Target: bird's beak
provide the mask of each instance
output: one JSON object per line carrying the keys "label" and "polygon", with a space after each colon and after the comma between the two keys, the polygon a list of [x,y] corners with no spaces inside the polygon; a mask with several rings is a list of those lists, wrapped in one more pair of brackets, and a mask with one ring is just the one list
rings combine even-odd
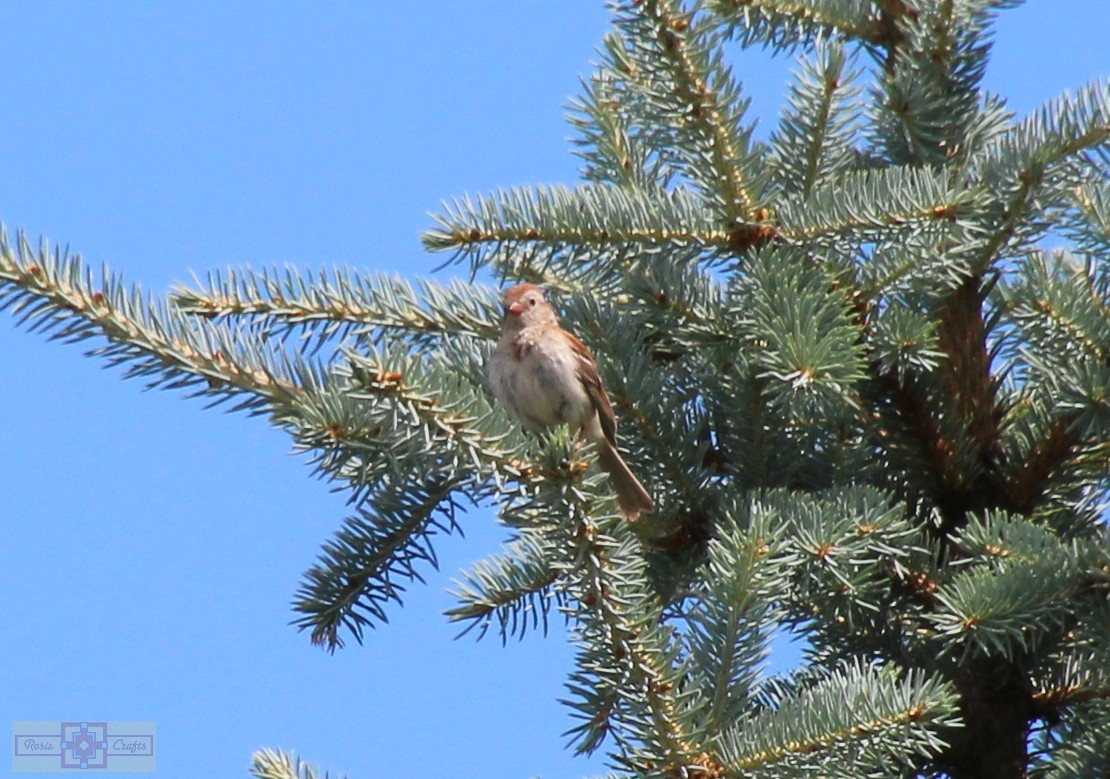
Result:
{"label": "bird's beak", "polygon": [[520,301],[515,301],[508,306],[507,305],[506,311],[507,315],[518,316],[526,309]]}

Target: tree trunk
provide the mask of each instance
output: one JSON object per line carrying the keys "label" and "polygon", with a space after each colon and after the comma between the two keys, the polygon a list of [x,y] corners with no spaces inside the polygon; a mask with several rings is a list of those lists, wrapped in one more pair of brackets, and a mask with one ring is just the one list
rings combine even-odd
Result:
{"label": "tree trunk", "polygon": [[961,710],[964,726],[940,762],[953,779],[1025,779],[1028,765],[1027,745],[1030,723],[1033,717],[1032,691],[1027,679],[1013,669],[1006,678],[1000,680],[997,670],[983,668],[981,674],[973,671],[957,683],[962,695]]}

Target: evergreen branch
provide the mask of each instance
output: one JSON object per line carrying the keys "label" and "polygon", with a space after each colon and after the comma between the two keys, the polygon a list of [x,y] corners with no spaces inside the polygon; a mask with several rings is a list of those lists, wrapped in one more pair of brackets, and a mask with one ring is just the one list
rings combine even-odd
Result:
{"label": "evergreen branch", "polygon": [[636,80],[648,91],[642,104],[646,122],[671,129],[674,134],[674,147],[685,161],[685,173],[718,212],[718,225],[758,227],[769,216],[760,206],[761,195],[759,182],[761,162],[750,146],[751,127],[740,126],[749,101],[740,98],[739,86],[733,79],[710,32],[703,21],[671,0],[641,0],[616,7],[616,24],[626,35],[630,65],[644,72]]}
{"label": "evergreen branch", "polygon": [[368,355],[347,353],[348,365],[335,367],[336,382],[301,406],[297,421],[298,447],[316,452],[317,473],[342,482],[352,490],[352,502],[358,502],[360,494],[394,477],[397,471],[412,467],[421,471],[438,468],[469,474],[476,479],[521,478],[519,443],[507,447],[501,417],[493,413],[487,395],[458,370],[458,363],[450,365],[412,353],[403,345],[384,355],[371,348]]}
{"label": "evergreen branch", "polygon": [[[356,388],[340,390],[319,369],[284,358],[270,359],[256,338],[228,332],[171,308],[162,308],[106,271],[97,285],[78,259],[50,253],[45,247],[34,255],[21,235],[16,251],[0,239],[0,294],[3,304],[55,338],[76,341],[102,334],[111,343],[92,352],[107,355],[112,364],[128,364],[127,376],[153,376],[149,386],[198,387],[197,394],[239,399],[237,408],[270,413],[274,421],[293,432],[299,448],[315,452],[318,469],[351,489],[356,500],[400,462],[397,455],[435,459],[458,474],[443,491],[422,493],[422,483],[406,484],[407,495],[386,493],[390,499],[373,505],[380,517],[362,511],[324,552],[325,565],[312,569],[295,607],[306,614],[295,623],[313,628],[313,640],[334,649],[342,644],[336,630],[345,624],[360,641],[365,625],[386,618],[380,604],[399,598],[395,578],[419,578],[413,565],[435,560],[425,537],[436,528],[454,527],[454,503],[449,504],[446,526],[433,515],[453,489],[497,474],[519,474],[519,459],[494,445],[499,435],[474,424],[475,417],[446,400],[444,389],[458,378],[438,377],[436,396],[422,394],[409,382],[412,363],[402,373],[359,355],[349,355]],[[389,455],[383,458],[367,457],[376,439]],[[407,432],[397,427],[398,413],[409,420]],[[386,417],[374,410],[384,403]]]}
{"label": "evergreen branch", "polygon": [[953,543],[968,557],[990,566],[1031,565],[1059,566],[1075,556],[1075,549],[1066,547],[1053,533],[1023,518],[996,512],[987,512],[975,522],[970,523],[954,536]]}
{"label": "evergreen branch", "polygon": [[880,313],[900,310],[907,314],[924,308],[928,310],[944,295],[949,294],[971,275],[970,269],[961,251],[938,251],[938,242],[949,240],[962,229],[955,223],[937,225],[937,229],[929,229],[908,234],[901,229],[893,236],[877,241],[869,259],[858,266],[858,287],[863,300],[880,302],[889,300],[893,305]]}
{"label": "evergreen branch", "polygon": [[1040,687],[1031,697],[1033,705],[1041,715],[1046,717],[1057,716],[1068,708],[1096,701],[1110,701],[1110,680],[1103,674],[1090,674],[1089,668],[1106,668],[1098,662],[1106,658],[1096,658],[1092,653],[1069,658],[1060,679],[1051,684]]}
{"label": "evergreen branch", "polygon": [[987,28],[993,12],[992,3],[944,1],[922,5],[890,0],[883,4],[881,23],[885,40],[874,51],[884,65],[874,89],[871,139],[886,159],[898,165],[944,166],[954,159],[965,159],[986,134],[997,127],[998,113],[989,102],[981,106],[979,86],[985,70],[989,47],[986,41]]}
{"label": "evergreen branch", "polygon": [[937,324],[926,317],[904,308],[889,306],[872,320],[873,332],[868,344],[870,348],[869,358],[881,374],[893,377],[903,385],[911,381],[913,376],[936,371],[945,354],[938,347]]}
{"label": "evergreen branch", "polygon": [[179,286],[172,291],[169,300],[181,311],[206,318],[239,317],[259,318],[269,330],[324,325],[323,337],[336,337],[353,328],[358,332],[397,331],[425,346],[444,334],[493,339],[499,334],[494,291],[453,281],[448,287],[421,280],[419,291],[401,277],[382,274],[357,274],[345,269],[324,269],[303,274],[290,266],[282,270],[265,268],[260,272],[229,270],[225,273],[209,273],[205,281],[196,280],[194,288]]}
{"label": "evergreen branch", "polygon": [[707,0],[705,8],[721,18],[731,36],[739,39],[745,47],[760,44],[780,50],[833,37],[840,37],[877,44],[881,42],[882,31],[874,14],[871,0],[750,0]]}
{"label": "evergreen branch", "polygon": [[1003,293],[1007,314],[1022,327],[1029,342],[1048,358],[1062,365],[1070,360],[1092,359],[1097,362],[1110,364],[1110,274],[1092,258],[1081,264],[1067,252],[1058,251],[1050,253],[1033,252],[1018,269],[1018,283],[1009,285]]}
{"label": "evergreen branch", "polygon": [[429,538],[438,531],[453,532],[457,529],[455,492],[465,493],[474,501],[486,498],[504,478],[526,481],[538,477],[526,474],[519,450],[504,446],[503,420],[490,412],[489,400],[459,376],[456,367],[435,362],[401,349],[388,354],[348,355],[349,385],[343,394],[346,410],[328,406],[317,415],[330,421],[321,435],[331,440],[320,445],[319,470],[349,485],[360,508],[322,552],[319,563],[307,572],[294,606],[303,615],[294,622],[302,629],[312,628],[314,642],[333,650],[343,644],[337,630],[345,626],[360,643],[365,627],[386,620],[383,604],[400,600],[398,580],[421,579],[416,565],[437,564]]}
{"label": "evergreen branch", "polygon": [[33,331],[48,333],[51,338],[73,343],[100,336],[108,340],[108,345],[89,350],[89,354],[106,357],[110,365],[126,365],[126,377],[146,377],[150,388],[192,389],[195,395],[214,396],[217,403],[234,397],[238,402],[235,408],[261,413],[268,408],[280,416],[298,403],[305,392],[297,385],[320,386],[325,380],[320,368],[279,355],[270,355],[259,339],[198,324],[149,298],[138,286],[129,286],[105,267],[96,281],[79,256],[69,256],[43,243],[36,253],[20,231],[14,248],[8,241],[6,231],[0,226],[0,310],[6,308]]}
{"label": "evergreen branch", "polygon": [[858,114],[853,102],[859,90],[853,84],[859,73],[854,72],[842,47],[834,45],[819,46],[813,57],[804,61],[789,92],[787,106],[771,140],[771,153],[769,159],[773,179],[784,191],[808,194],[817,185],[850,170],[857,165],[858,156],[852,145]]}
{"label": "evergreen branch", "polygon": [[1054,712],[1064,708],[1094,701],[1110,701],[1110,684],[1095,688],[1073,684],[1054,688],[1050,688],[1033,694],[1032,699],[1033,704],[1039,711]]}
{"label": "evergreen branch", "polygon": [[1110,81],[1100,81],[1082,88],[1074,98],[1067,94],[1049,102],[972,157],[972,163],[983,187],[997,197],[999,201],[988,233],[983,240],[972,268],[985,268],[1014,240],[1031,228],[1043,229],[1038,223],[1026,220],[1027,212],[1042,195],[1050,179],[1049,172],[1093,149],[1106,148],[1110,137]]}
{"label": "evergreen branch", "polygon": [[767,522],[784,526],[785,540],[782,552],[791,571],[790,616],[792,624],[805,625],[820,617],[812,629],[828,638],[823,643],[840,645],[844,640],[874,656],[889,653],[891,641],[898,642],[903,628],[890,620],[890,611],[898,607],[891,603],[890,573],[904,574],[916,551],[918,531],[898,502],[872,487],[848,487],[808,495],[783,491],[770,492],[755,509],[768,517]]}
{"label": "evergreen branch", "polygon": [[582,103],[572,106],[571,124],[584,136],[576,143],[585,149],[581,154],[589,165],[586,171],[586,180],[606,182],[633,189],[669,190],[686,165],[681,151],[671,143],[672,129],[668,124],[649,119],[658,112],[654,105],[652,72],[640,67],[632,53],[633,45],[620,30],[614,30],[605,36],[601,50],[601,64]]}
{"label": "evergreen branch", "polygon": [[[1054,355],[1052,359],[1042,359],[1040,355],[1026,354],[1028,370],[1023,371],[1024,386],[1017,396],[1020,405],[1015,407],[1011,420],[1016,424],[1011,439],[1010,454],[1020,456],[1011,460],[1020,464],[1027,456],[1040,458],[1049,453],[1055,457],[1033,471],[1045,473],[1058,490],[1077,485],[1084,479],[1099,476],[1109,450],[1105,436],[1110,427],[1110,404],[1107,393],[1110,382],[1110,365],[1087,359],[1079,359],[1069,362]],[[1034,492],[1048,484],[1031,484]]]}
{"label": "evergreen branch", "polygon": [[868,237],[883,234],[889,236],[891,228],[914,227],[932,224],[944,225],[963,219],[977,204],[981,198],[975,191],[954,189],[943,173],[921,168],[897,167],[847,173],[834,182],[783,200],[778,211],[782,234],[788,241],[805,242],[836,236]]}
{"label": "evergreen branch", "polygon": [[603,52],[611,60],[587,81],[583,81],[583,95],[570,103],[567,120],[581,135],[573,141],[578,148],[575,154],[584,160],[583,178],[587,181],[635,190],[665,189],[673,172],[666,152],[654,146],[645,129],[635,127],[630,120],[630,109],[620,98],[631,98],[627,90],[623,89],[617,63],[622,47],[619,36],[611,34],[606,37]]}
{"label": "evergreen branch", "polygon": [[[997,542],[988,544],[982,551],[989,555],[987,564],[974,565],[939,587],[935,594],[938,608],[926,618],[934,628],[944,653],[1012,659],[1031,649],[1045,633],[1057,629],[1067,618],[1073,597],[1081,585],[1072,558],[1056,539],[1045,534],[1026,531],[1017,537],[1002,535]],[[1009,551],[1016,544],[1026,559]]]}
{"label": "evergreen branch", "polygon": [[294,610],[303,614],[292,622],[301,630],[310,629],[312,643],[333,652],[345,644],[338,634],[341,627],[346,628],[361,645],[366,626],[388,621],[383,605],[390,601],[400,602],[403,589],[397,579],[423,580],[415,565],[422,563],[437,565],[433,549],[424,539],[437,529],[453,533],[458,527],[455,517],[456,505],[449,497],[461,485],[458,480],[440,479],[431,482],[402,480],[400,485],[384,487],[370,504],[373,510],[348,518],[334,540],[324,546],[317,564],[307,571],[293,603]]}
{"label": "evergreen branch", "polygon": [[1101,175],[1098,181],[1088,182],[1077,187],[1072,197],[1078,212],[1075,217],[1069,221],[1068,227],[1072,238],[1081,249],[1104,256],[1110,252],[1110,183]]}
{"label": "evergreen branch", "polygon": [[472,566],[461,581],[456,581],[459,605],[445,613],[452,622],[467,621],[463,634],[477,626],[480,639],[496,618],[503,644],[512,635],[523,637],[530,625],[533,630],[542,624],[543,634],[547,634],[548,616],[553,599],[557,602],[563,598],[557,593],[549,593],[558,576],[551,563],[555,545],[547,533],[526,528],[502,552]]}
{"label": "evergreen branch", "polygon": [[719,535],[709,543],[708,559],[700,585],[696,587],[686,614],[690,630],[687,640],[691,671],[699,677],[703,703],[696,706],[700,723],[712,741],[749,710],[762,665],[766,659],[771,632],[779,615],[775,602],[785,600],[781,571],[772,553],[773,547],[781,544],[769,522],[760,522],[760,514],[752,514],[753,523],[745,528],[737,522],[719,530]]}
{"label": "evergreen branch", "polygon": [[581,136],[573,141],[580,149],[574,153],[588,163],[583,172],[583,178],[587,181],[639,189],[648,182],[641,179],[647,155],[636,154],[632,137],[616,96],[617,88],[610,72],[603,67],[588,80],[582,80],[582,96],[571,100],[566,120],[580,132]]}
{"label": "evergreen branch", "polygon": [[1105,145],[1110,136],[1110,80],[1100,80],[1082,87],[1074,97],[1067,93],[1048,102],[989,144],[972,160],[984,180],[990,183],[1014,183],[1023,178],[1029,178],[1064,159]]}
{"label": "evergreen branch", "polygon": [[633,269],[657,256],[658,248],[665,247],[678,257],[685,253],[696,262],[704,252],[729,255],[778,237],[762,212],[756,221],[722,229],[716,217],[685,190],[641,190],[589,185],[570,190],[560,187],[508,190],[476,200],[466,197],[451,202],[444,214],[435,217],[440,226],[426,232],[422,240],[431,251],[454,250],[453,263],[468,260],[474,273],[482,266],[492,266],[501,277],[533,281],[552,288],[597,290],[600,285],[612,286],[615,271]]}
{"label": "evergreen branch", "polygon": [[[583,722],[568,732],[578,741],[577,752],[593,752],[610,732],[614,734],[623,753],[619,760],[635,770],[644,771],[649,764],[679,767],[692,764],[699,752],[680,700],[681,669],[676,658],[677,647],[669,628],[660,624],[660,606],[647,579],[643,550],[627,523],[606,511],[611,501],[597,508],[589,492],[600,484],[596,476],[586,480],[545,480],[539,484],[546,505],[563,505],[564,511],[552,527],[562,534],[561,546],[569,552],[556,562],[562,589],[574,600],[566,612],[576,620],[575,639],[581,649],[567,689],[579,700],[566,702]],[[547,468],[568,457],[572,441],[568,438],[556,437],[550,443]],[[627,738],[642,741],[642,746],[633,748]]]}
{"label": "evergreen branch", "polygon": [[744,718],[727,733],[722,742],[723,777],[745,777],[757,772],[762,777],[791,777],[803,772],[822,772],[831,764],[851,766],[856,775],[894,764],[910,767],[917,758],[938,753],[946,745],[937,733],[956,724],[956,696],[951,686],[915,671],[904,674],[890,666],[877,668],[858,664],[839,671],[778,708]]}
{"label": "evergreen branch", "polygon": [[[321,776],[315,767],[303,761],[291,753],[267,748],[255,752],[252,757],[251,775],[259,779],[329,779],[330,774],[326,772]],[[339,775],[335,779],[346,779],[345,775]]]}
{"label": "evergreen branch", "polygon": [[418,436],[425,444],[438,443],[458,452],[458,459],[452,462],[490,476],[499,471],[517,479],[521,475],[519,453],[512,447],[500,445],[506,437],[501,419],[492,414],[491,399],[468,383],[459,373],[458,364],[428,360],[396,350],[388,354],[362,354],[348,353],[350,377],[354,384],[349,393],[352,399],[370,402],[386,399],[394,417],[420,431]]}
{"label": "evergreen branch", "polygon": [[1018,269],[1018,281],[1002,289],[1001,298],[1005,313],[1018,327],[1024,345],[1015,360],[1027,370],[1023,390],[1011,414],[1018,451],[1013,454],[1008,507],[1024,513],[1032,512],[1053,483],[1059,484],[1087,460],[1096,461],[1100,458],[1084,444],[1100,440],[1099,431],[1104,424],[1106,373],[1110,360],[1110,276],[1093,258],[1082,264],[1066,252],[1043,253],[1033,253]]}
{"label": "evergreen branch", "polygon": [[1100,593],[1078,617],[1078,624],[1069,630],[1059,648],[1048,657],[1046,666],[1033,676],[1034,689],[1032,700],[1041,715],[1048,719],[1064,717],[1076,708],[1093,702],[1098,707],[1101,701],[1110,701],[1110,610]]}
{"label": "evergreen branch", "polygon": [[[1062,413],[1073,417],[1075,426],[1079,434],[1088,444],[1105,441],[1105,437],[1110,428],[1110,365],[1088,361],[1077,366],[1067,385],[1059,387],[1059,408]],[[1105,461],[1105,456],[1099,459]]]}
{"label": "evergreen branch", "polygon": [[406,466],[426,471],[433,462],[437,468],[469,473],[477,479],[496,478],[500,473],[518,479],[521,473],[517,451],[505,446],[500,417],[491,413],[490,400],[454,367],[412,353],[403,345],[389,353],[347,354],[348,365],[336,367],[336,385],[303,406],[298,426],[300,447],[317,451],[317,471],[343,482],[353,490],[352,501],[357,501],[360,493],[388,480]]}
{"label": "evergreen branch", "polygon": [[1079,777],[1098,779],[1110,775],[1110,754],[1105,747],[1110,741],[1110,706],[1103,700],[1094,705],[1079,706],[1060,736],[1051,742],[1029,772],[1030,779],[1075,779]]}
{"label": "evergreen branch", "polygon": [[[626,287],[632,300],[639,303],[638,309],[621,311],[622,317],[635,316],[638,323],[634,329],[616,321],[612,329],[615,334],[626,333],[631,329],[644,334],[642,341],[650,347],[654,361],[659,364],[678,361],[690,351],[683,344],[718,344],[731,338],[734,321],[721,321],[724,287],[714,275],[705,269],[685,263],[659,263],[646,267],[643,272],[628,278]],[[596,332],[595,337],[603,344],[614,333]],[[582,319],[584,324],[594,320],[592,314]]]}
{"label": "evergreen branch", "polygon": [[483,243],[539,241],[561,244],[624,242],[646,246],[695,244],[710,247],[726,245],[730,234],[718,228],[714,216],[684,190],[643,192],[598,185],[582,185],[572,190],[557,186],[501,190],[495,195],[474,200],[468,198],[452,201],[444,215],[435,217],[441,227],[426,232],[422,240],[430,251],[451,250],[474,251]]}
{"label": "evergreen branch", "polygon": [[804,268],[808,257],[792,250],[771,249],[748,256],[748,274],[735,286],[733,304],[741,314],[740,335],[757,356],[754,363],[758,378],[763,379],[770,403],[792,420],[853,413],[857,407],[857,386],[865,375],[864,353],[858,324],[846,300],[828,292],[836,287],[837,279],[817,269]]}

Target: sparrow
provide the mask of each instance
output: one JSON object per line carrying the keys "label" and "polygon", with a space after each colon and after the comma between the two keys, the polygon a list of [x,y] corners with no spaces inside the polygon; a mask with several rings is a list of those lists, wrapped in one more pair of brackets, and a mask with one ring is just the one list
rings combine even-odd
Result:
{"label": "sparrow", "polygon": [[654,501],[618,452],[616,440],[616,417],[600,378],[595,360],[580,340],[560,326],[555,310],[546,300],[542,289],[531,283],[522,283],[507,290],[504,295],[504,315],[502,335],[487,365],[489,385],[498,402],[525,430],[536,433],[566,423],[582,438],[597,445],[600,466],[608,475],[623,514],[629,522],[654,509]]}

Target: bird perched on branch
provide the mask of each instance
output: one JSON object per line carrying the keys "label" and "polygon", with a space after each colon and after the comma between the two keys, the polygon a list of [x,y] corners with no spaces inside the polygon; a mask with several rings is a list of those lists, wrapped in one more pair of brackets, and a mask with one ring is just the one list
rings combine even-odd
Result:
{"label": "bird perched on branch", "polygon": [[655,508],[652,498],[621,457],[616,445],[616,418],[609,399],[600,379],[595,361],[581,341],[560,326],[555,310],[546,300],[542,288],[525,282],[512,287],[504,293],[504,316],[502,336],[488,363],[489,384],[498,402],[528,431],[537,432],[566,423],[583,438],[597,445],[600,466],[609,476],[623,514],[630,521]]}

